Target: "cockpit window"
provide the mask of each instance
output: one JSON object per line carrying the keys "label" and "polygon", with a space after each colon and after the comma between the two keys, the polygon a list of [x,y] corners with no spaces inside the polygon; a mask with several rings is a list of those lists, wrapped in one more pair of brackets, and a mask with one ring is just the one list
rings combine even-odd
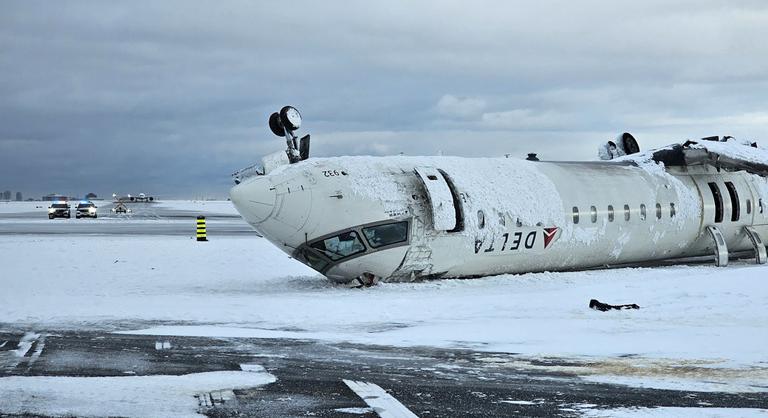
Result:
{"label": "cockpit window", "polygon": [[307,248],[303,247],[300,252],[301,255],[312,268],[316,270],[321,272],[329,263],[320,256],[314,253],[314,251]]}
{"label": "cockpit window", "polygon": [[346,257],[355,254],[365,251],[365,247],[359,238],[358,234],[354,231],[349,231],[311,244],[311,247],[319,251],[331,259],[335,261]]}
{"label": "cockpit window", "polygon": [[408,222],[406,221],[387,224],[363,228],[362,231],[371,247],[376,248],[407,241],[408,237]]}

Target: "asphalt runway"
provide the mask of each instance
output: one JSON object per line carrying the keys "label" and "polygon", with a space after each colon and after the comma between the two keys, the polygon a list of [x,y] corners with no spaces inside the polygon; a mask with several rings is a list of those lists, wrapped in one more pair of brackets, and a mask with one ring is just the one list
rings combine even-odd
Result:
{"label": "asphalt runway", "polygon": [[[198,393],[190,401],[197,402],[197,412],[210,417],[374,417],[409,416],[432,417],[490,417],[513,416],[576,417],[585,413],[627,407],[768,408],[768,397],[763,393],[700,392],[684,390],[661,390],[590,382],[557,366],[567,366],[567,359],[531,358],[508,353],[491,353],[461,349],[409,348],[322,342],[312,340],[192,337],[129,335],[117,331],[148,328],[158,325],[185,325],[181,323],[106,323],[82,324],[81,329],[29,329],[27,325],[0,322],[0,377],[32,376],[98,378],[113,376],[182,376],[200,373],[241,370],[243,364],[256,364],[275,377],[276,382],[252,388]],[[155,205],[132,205],[133,213],[129,215],[113,215],[106,204],[99,209],[99,219],[47,219],[45,211],[3,215],[0,224],[0,235],[94,234],[109,235],[194,235],[196,212],[166,209]],[[239,217],[226,214],[207,214],[210,235],[257,235]],[[74,403],[100,402],[84,392],[81,399],[69,399]],[[27,413],[4,415],[0,408],[1,416],[32,416]],[[392,415],[399,408],[402,415]]]}
{"label": "asphalt runway", "polygon": [[[41,202],[39,211],[7,214],[0,214],[0,234],[13,235],[138,235],[195,235],[196,217],[202,213],[192,211],[165,208],[157,204],[147,203],[136,203],[128,205],[132,212],[125,214],[117,214],[110,212],[114,204],[104,203],[99,205],[96,219],[88,218],[76,219],[73,211],[70,219],[63,218],[47,219],[46,202]],[[208,233],[212,235],[258,235],[239,215],[203,213],[206,217]]]}
{"label": "asphalt runway", "polygon": [[[506,359],[541,365],[542,361],[520,358],[513,354],[419,348],[401,348],[344,344],[331,344],[300,340],[142,336],[97,332],[35,330],[36,336],[23,357],[9,354],[21,341],[25,334],[21,332],[0,334],[0,376],[78,376],[83,377],[177,375],[206,372],[240,370],[241,363],[256,363],[278,379],[275,383],[253,389],[234,390],[231,396],[214,393],[198,394],[199,412],[211,417],[293,417],[378,416],[362,397],[351,389],[343,380],[368,382],[380,387],[417,417],[498,417],[505,416],[576,417],[586,410],[606,410],[623,407],[685,407],[768,408],[768,399],[761,394],[737,394],[646,389],[585,382],[576,376],[540,368],[535,371],[511,369],[502,365]],[[548,365],[557,366],[557,360],[548,360]]]}

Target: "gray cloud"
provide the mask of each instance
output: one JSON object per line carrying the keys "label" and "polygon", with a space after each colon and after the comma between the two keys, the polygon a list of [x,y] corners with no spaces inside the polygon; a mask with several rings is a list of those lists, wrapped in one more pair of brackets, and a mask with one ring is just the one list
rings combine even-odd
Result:
{"label": "gray cloud", "polygon": [[265,122],[269,113],[288,103],[301,109],[317,156],[348,154],[455,154],[468,156],[537,153],[553,159],[594,158],[596,145],[622,131],[632,131],[645,147],[720,133],[768,141],[765,100],[768,89],[768,8],[763,1],[603,2],[542,1],[538,2],[362,2],[49,2],[4,2],[0,31],[0,188],[39,194],[54,191],[69,193],[150,192],[161,196],[226,195],[231,172],[283,147],[281,141],[270,134]]}

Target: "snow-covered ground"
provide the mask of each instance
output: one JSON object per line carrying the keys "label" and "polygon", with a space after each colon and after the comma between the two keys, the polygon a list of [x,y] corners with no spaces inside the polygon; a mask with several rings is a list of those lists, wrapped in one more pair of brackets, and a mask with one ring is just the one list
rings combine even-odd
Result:
{"label": "snow-covered ground", "polygon": [[46,212],[50,202],[30,201],[32,202],[23,201],[19,202],[13,201],[0,201],[0,217],[4,214],[36,212]]}
{"label": "snow-covered ground", "polygon": [[[0,264],[5,267],[0,280],[0,317],[3,323],[28,330],[101,327],[148,334],[302,338],[400,346],[425,346],[469,348],[489,352],[486,361],[500,367],[530,367],[491,352],[510,352],[532,357],[552,356],[575,359],[575,365],[562,367],[590,379],[653,387],[690,387],[700,390],[767,391],[768,371],[768,281],[768,267],[739,262],[722,269],[710,266],[618,269],[583,272],[510,275],[468,280],[448,280],[409,284],[384,284],[368,289],[349,289],[334,285],[260,238],[218,237],[204,244],[179,236],[0,236]],[[640,310],[597,312],[586,307],[592,297],[608,303],[637,303]],[[167,326],[131,331],[124,326],[137,321],[184,322],[185,326]]]}
{"label": "snow-covered ground", "polygon": [[[133,417],[203,417],[198,412],[200,406],[195,397],[233,397],[232,389],[250,388],[272,383],[277,379],[262,368],[246,367],[241,371],[224,371],[165,376],[74,377],[50,376],[16,376],[0,378],[0,410],[8,414],[37,414],[53,416],[87,416],[91,417],[110,416]],[[208,395],[212,390],[217,393]]]}

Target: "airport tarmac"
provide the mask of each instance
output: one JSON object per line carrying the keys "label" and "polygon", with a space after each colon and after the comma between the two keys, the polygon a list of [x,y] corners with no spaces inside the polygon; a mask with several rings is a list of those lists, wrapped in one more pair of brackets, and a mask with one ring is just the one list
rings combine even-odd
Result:
{"label": "airport tarmac", "polygon": [[[586,382],[576,376],[543,368],[514,370],[504,366],[505,360],[523,361],[532,365],[558,366],[558,359],[541,360],[522,358],[513,354],[419,348],[402,348],[349,344],[329,344],[308,340],[280,339],[242,339],[131,335],[100,332],[35,330],[27,333],[0,333],[0,364],[3,377],[22,377],[47,376],[51,378],[73,376],[98,380],[105,377],[186,375],[222,371],[240,371],[242,363],[261,367],[276,378],[276,382],[255,388],[234,390],[229,396],[219,390],[196,394],[200,413],[213,417],[230,417],[377,416],[370,405],[347,385],[344,380],[373,383],[418,417],[576,416],[625,407],[646,407],[768,408],[768,400],[763,394],[702,392],[648,389]],[[26,335],[33,335],[23,356],[11,354]],[[89,392],[76,402],[99,401]],[[5,404],[12,402],[0,400],[0,408]],[[0,391],[5,389],[0,378]]]}
{"label": "airport tarmac", "polygon": [[[215,265],[197,280],[188,271],[157,285],[166,267],[153,258],[133,259],[116,251],[87,254],[76,260],[46,259],[28,271],[59,272],[71,267],[70,283],[36,286],[27,306],[2,297],[5,320],[0,317],[0,416],[65,416],[354,417],[360,417],[639,416],[768,416],[768,386],[759,384],[767,369],[763,360],[737,371],[756,376],[745,391],[711,377],[707,373],[734,374],[724,366],[709,366],[681,361],[653,372],[663,376],[704,376],[708,389],[677,383],[665,389],[585,379],[584,370],[608,370],[619,375],[627,370],[636,374],[646,363],[632,369],[635,354],[574,360],[565,356],[495,351],[480,340],[473,342],[466,329],[455,328],[456,339],[467,338],[451,348],[418,344],[388,344],[386,339],[426,322],[430,326],[446,322],[450,326],[477,319],[446,297],[456,288],[457,301],[489,293],[485,286],[499,280],[454,282],[450,285],[391,285],[379,291],[342,289],[314,277],[299,280],[301,265],[260,285],[211,274],[225,269]],[[155,204],[132,204],[132,215],[113,215],[105,203],[96,219],[47,219],[45,210],[0,214],[0,240],[34,246],[49,240],[103,243],[114,237],[114,247],[145,249],[137,243],[156,242],[159,258],[180,248],[215,251],[226,238],[239,245],[262,242],[233,212],[189,210]],[[196,216],[206,215],[213,242],[199,245],[179,236],[193,236]],[[409,299],[421,300],[425,316],[401,320],[395,315]],[[116,276],[79,283],[74,280],[87,268],[106,270],[108,265],[116,268]],[[11,283],[25,277],[4,277],[12,297],[25,298],[30,289]],[[323,326],[348,332],[356,338],[324,337]],[[428,318],[438,308],[420,295],[445,298],[447,308]],[[258,337],[224,335],[233,329],[266,334]],[[108,258],[100,268],[82,264],[92,257]],[[630,322],[647,338],[654,338],[642,322]],[[181,335],[210,326],[214,335]],[[222,253],[240,257],[241,248],[233,245]],[[325,314],[332,326],[310,323]],[[573,339],[573,352],[591,343]],[[505,336],[516,330],[501,327],[492,332]],[[521,345],[536,344],[536,333],[528,329],[531,340]],[[188,255],[188,259],[201,260],[202,251]],[[134,271],[146,271],[145,281],[139,280]],[[612,317],[595,312],[597,322]],[[325,303],[316,309],[306,306],[314,301]],[[182,257],[169,265],[189,264]],[[304,309],[306,313],[291,318],[290,313]],[[595,354],[605,343],[594,341]],[[748,350],[743,358],[761,357]],[[66,254],[82,254],[79,246]],[[113,282],[110,289],[92,289]],[[387,299],[382,309],[374,301]],[[622,321],[622,333],[632,332]],[[39,305],[64,303],[54,308]],[[131,278],[132,284],[116,283]]]}
{"label": "airport tarmac", "polygon": [[[132,213],[116,214],[111,211],[115,204],[110,203],[99,203],[97,211],[97,219],[88,218],[76,219],[73,206],[71,218],[47,219],[46,202],[40,202],[36,211],[30,211],[0,214],[0,234],[31,235],[49,235],[53,234],[76,235],[187,235],[194,232],[195,220],[201,211],[179,209],[174,207],[167,207],[154,203],[139,203],[127,204]],[[258,235],[239,215],[230,213],[205,213],[208,231],[215,235]]]}

